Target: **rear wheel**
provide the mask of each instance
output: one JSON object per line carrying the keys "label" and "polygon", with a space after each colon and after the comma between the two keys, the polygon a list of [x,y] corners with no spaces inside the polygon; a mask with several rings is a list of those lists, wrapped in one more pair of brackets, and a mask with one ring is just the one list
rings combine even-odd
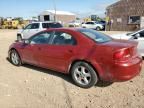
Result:
{"label": "rear wheel", "polygon": [[13,65],[18,66],[20,66],[22,63],[19,55],[16,50],[11,50],[10,55],[10,61],[11,61]]}
{"label": "rear wheel", "polygon": [[99,31],[102,29],[100,27],[96,27],[96,30]]}
{"label": "rear wheel", "polygon": [[78,62],[74,64],[71,70],[72,77],[74,81],[76,84],[77,85],[80,87],[85,88],[89,88],[95,85],[98,81],[98,77],[96,73],[92,67],[87,63],[83,62]]}

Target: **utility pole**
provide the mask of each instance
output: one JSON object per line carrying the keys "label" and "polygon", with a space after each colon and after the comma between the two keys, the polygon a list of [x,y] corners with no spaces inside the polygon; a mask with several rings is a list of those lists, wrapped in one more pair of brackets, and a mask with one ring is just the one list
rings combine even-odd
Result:
{"label": "utility pole", "polygon": [[55,10],[54,17],[54,21],[55,23],[57,19],[56,16],[56,4],[55,0],[53,0],[54,6],[54,12]]}

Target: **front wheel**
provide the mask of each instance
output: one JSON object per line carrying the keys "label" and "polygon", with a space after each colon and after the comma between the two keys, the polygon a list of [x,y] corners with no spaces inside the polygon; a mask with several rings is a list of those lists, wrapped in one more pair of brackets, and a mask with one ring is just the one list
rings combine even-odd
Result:
{"label": "front wheel", "polygon": [[99,31],[102,29],[100,27],[96,27],[96,30]]}
{"label": "front wheel", "polygon": [[92,67],[92,65],[91,67],[88,63],[82,62],[78,62],[74,64],[71,70],[72,77],[74,81],[76,84],[77,85],[80,87],[85,88],[89,88],[95,85],[98,81],[98,77],[96,73]]}
{"label": "front wheel", "polygon": [[11,61],[13,65],[18,66],[20,66],[22,62],[21,61],[20,57],[16,50],[11,50],[10,55],[10,61]]}

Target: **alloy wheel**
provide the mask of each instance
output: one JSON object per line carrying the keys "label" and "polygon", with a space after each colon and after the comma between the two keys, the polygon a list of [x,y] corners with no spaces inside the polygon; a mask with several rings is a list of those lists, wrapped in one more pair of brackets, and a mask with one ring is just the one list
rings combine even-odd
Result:
{"label": "alloy wheel", "polygon": [[74,77],[78,83],[84,85],[88,85],[91,81],[91,75],[89,71],[86,67],[82,66],[78,66],[74,71]]}
{"label": "alloy wheel", "polygon": [[19,65],[20,62],[19,57],[16,51],[13,51],[11,54],[11,60],[14,65]]}

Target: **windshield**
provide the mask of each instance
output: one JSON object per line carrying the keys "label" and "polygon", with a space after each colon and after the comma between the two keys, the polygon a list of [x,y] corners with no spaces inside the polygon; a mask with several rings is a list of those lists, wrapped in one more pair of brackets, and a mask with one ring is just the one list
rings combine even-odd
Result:
{"label": "windshield", "polygon": [[112,40],[112,38],[102,33],[98,32],[94,30],[88,29],[78,29],[79,32],[90,38],[94,40],[95,42],[100,43],[108,42]]}

